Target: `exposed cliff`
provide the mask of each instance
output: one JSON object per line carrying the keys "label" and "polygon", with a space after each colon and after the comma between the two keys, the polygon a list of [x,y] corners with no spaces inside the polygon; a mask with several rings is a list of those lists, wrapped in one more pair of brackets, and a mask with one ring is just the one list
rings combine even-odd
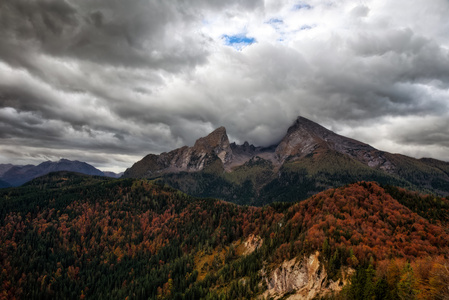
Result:
{"label": "exposed cliff", "polygon": [[337,134],[316,123],[302,117],[298,117],[294,124],[288,130],[286,135],[275,150],[276,157],[282,162],[289,158],[297,159],[316,152],[321,152],[329,150],[335,151],[349,156],[371,167],[378,167],[386,171],[390,171],[395,168],[390,161],[384,156],[383,152],[376,149],[369,145]]}
{"label": "exposed cliff", "polygon": [[129,178],[136,177],[155,177],[166,173],[191,172],[195,172],[203,170],[214,162],[219,159],[222,165],[225,166],[231,163],[233,156],[230,143],[224,127],[219,127],[207,136],[201,138],[196,141],[193,147],[189,147],[185,146],[169,152],[165,152],[159,155],[152,154],[148,155],[125,171],[124,176]]}
{"label": "exposed cliff", "polygon": [[[267,290],[262,296],[277,299],[300,299],[307,300],[312,299],[317,296],[324,296],[333,292],[339,292],[348,281],[342,280],[334,281],[328,278],[327,272],[319,260],[319,252],[316,253],[302,259],[295,258],[284,262],[278,266],[268,274],[264,274],[264,281],[267,286]],[[353,271],[349,268],[345,273],[350,275]],[[265,273],[264,269],[262,272]]]}
{"label": "exposed cliff", "polygon": [[376,181],[383,184],[395,185],[424,192],[431,192],[445,196],[449,195],[449,170],[448,163],[427,159],[417,159],[398,154],[393,154],[378,150],[367,144],[335,133],[316,123],[302,117],[298,117],[279,144],[268,147],[257,147],[246,142],[242,145],[230,144],[225,127],[218,128],[208,135],[197,140],[193,147],[185,146],[169,152],[148,155],[124,172],[123,178],[159,178],[167,184],[193,195],[203,197],[215,197],[241,204],[259,205],[277,201],[293,201],[304,199],[325,189],[355,182],[359,180]]}

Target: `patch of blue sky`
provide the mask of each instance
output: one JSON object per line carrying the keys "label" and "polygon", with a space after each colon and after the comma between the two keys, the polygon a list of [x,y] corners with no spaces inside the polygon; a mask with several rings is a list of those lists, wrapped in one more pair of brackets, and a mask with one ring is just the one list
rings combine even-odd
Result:
{"label": "patch of blue sky", "polygon": [[282,24],[284,23],[282,19],[274,18],[271,19],[265,23],[272,24]]}
{"label": "patch of blue sky", "polygon": [[285,22],[281,19],[274,18],[270,19],[271,20],[264,22],[267,24],[271,25],[274,29],[279,30],[282,26],[284,23]]}
{"label": "patch of blue sky", "polygon": [[300,27],[300,31],[305,30],[309,30],[317,26],[315,25],[303,25]]}
{"label": "patch of blue sky", "polygon": [[293,10],[301,10],[303,9],[308,10],[312,9],[312,6],[308,4],[303,2],[300,2],[298,3],[293,6]]}
{"label": "patch of blue sky", "polygon": [[245,35],[222,35],[222,39],[224,40],[225,44],[234,48],[237,50],[241,50],[245,47],[250,45],[256,42],[256,39],[252,37],[248,37]]}

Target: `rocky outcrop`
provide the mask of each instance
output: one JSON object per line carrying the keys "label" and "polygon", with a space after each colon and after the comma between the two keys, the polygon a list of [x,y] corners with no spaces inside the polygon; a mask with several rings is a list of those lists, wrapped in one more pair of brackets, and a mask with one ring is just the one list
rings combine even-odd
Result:
{"label": "rocky outcrop", "polygon": [[252,234],[243,242],[244,247],[244,251],[243,251],[242,255],[248,255],[252,253],[256,250],[260,248],[263,244],[263,240],[260,236]]}
{"label": "rocky outcrop", "polygon": [[394,168],[393,164],[384,156],[382,152],[369,145],[337,134],[312,121],[302,117],[298,117],[294,124],[288,130],[286,135],[279,144],[275,151],[277,159],[282,162],[288,159],[299,159],[315,152],[330,150],[338,152],[349,156],[371,167],[378,167],[387,171],[392,171]]}
{"label": "rocky outcrop", "polygon": [[290,157],[302,157],[312,152],[323,144],[324,141],[322,137],[326,132],[319,126],[315,126],[315,124],[301,117],[299,117],[292,126],[288,129],[287,133],[276,148],[275,153],[277,157],[280,161],[284,161]]}
{"label": "rocky outcrop", "polygon": [[284,262],[267,274],[262,270],[267,289],[263,296],[266,298],[282,299],[303,299],[305,300],[312,299],[317,296],[322,296],[334,292],[339,292],[346,283],[341,280],[334,282],[328,278],[326,270],[319,260],[319,252],[316,253],[302,259],[294,259]]}
{"label": "rocky outcrop", "polygon": [[[148,155],[124,172],[124,177],[133,178],[151,178],[162,177],[171,185],[196,196],[210,196],[246,204],[253,204],[260,201],[265,203],[275,198],[279,201],[286,201],[277,195],[285,193],[287,199],[304,198],[326,188],[363,179],[392,183],[404,187],[424,188],[443,196],[449,195],[449,163],[426,159],[421,160],[397,154],[380,151],[370,145],[337,134],[316,123],[302,117],[298,117],[279,144],[268,147],[258,147],[246,142],[241,145],[230,143],[224,127],[218,128],[205,137],[198,139],[192,148],[187,146],[157,155],[153,154]],[[183,172],[204,172],[201,174],[178,174]],[[235,200],[238,189],[242,199]],[[192,185],[193,179],[197,184]]]}
{"label": "rocky outcrop", "polygon": [[275,165],[279,165],[274,155],[274,152],[277,145],[272,146],[268,147],[257,147],[245,141],[243,145],[238,145],[235,143],[231,143],[231,148],[233,152],[233,158],[231,164],[229,164],[228,170],[230,170],[234,167],[243,165],[258,157],[270,161]]}
{"label": "rocky outcrop", "polygon": [[194,172],[201,171],[214,162],[219,159],[224,168],[231,163],[233,158],[233,154],[226,131],[225,127],[219,127],[207,136],[201,138],[196,141],[193,147],[189,147],[185,146],[169,152],[165,152],[158,155],[151,154],[145,157],[140,161],[136,163],[130,168],[126,170],[123,177],[153,177],[168,173],[187,172]]}
{"label": "rocky outcrop", "polygon": [[379,168],[392,173],[395,167],[382,152],[368,145],[352,139],[341,136],[303,117],[298,117],[294,124],[289,128],[285,136],[278,145],[274,145],[270,147],[257,147],[246,142],[242,145],[230,144],[225,127],[219,127],[207,136],[198,139],[192,148],[186,146],[158,155],[150,154],[124,172],[124,177],[156,177],[167,173],[190,172],[199,172],[219,158],[224,170],[229,171],[233,168],[244,164],[256,156],[272,162],[275,167],[281,166],[285,161],[300,159],[310,154],[331,150],[347,155],[371,167]]}
{"label": "rocky outcrop", "polygon": [[207,136],[202,138],[198,139],[192,149],[192,153],[196,153],[201,155],[205,155],[212,152],[219,157],[223,164],[229,163],[232,159],[232,151],[226,131],[225,127],[219,127]]}

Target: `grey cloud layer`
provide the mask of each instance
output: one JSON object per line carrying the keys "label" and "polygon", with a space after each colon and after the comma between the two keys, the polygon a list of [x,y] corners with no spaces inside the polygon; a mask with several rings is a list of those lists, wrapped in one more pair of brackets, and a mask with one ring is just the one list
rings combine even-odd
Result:
{"label": "grey cloud layer", "polygon": [[16,46],[30,47],[50,55],[60,57],[73,57],[102,64],[141,67],[147,67],[177,70],[180,66],[194,64],[202,60],[204,56],[197,39],[186,36],[176,36],[174,29],[191,19],[188,13],[180,11],[166,1],[141,1],[137,0],[127,1],[61,1],[57,0],[37,1],[18,0],[2,2],[1,13],[3,29],[2,36],[7,38],[11,42],[2,47],[2,54],[9,55],[16,59],[18,64],[26,64],[27,57],[18,57]]}
{"label": "grey cloud layer", "polygon": [[[417,1],[413,7],[403,0],[391,5],[387,1],[367,2],[364,6],[347,1],[324,4],[310,0],[310,9],[299,9],[292,3],[252,1],[164,1],[47,0],[42,1],[8,0],[0,2],[0,140],[0,162],[35,160],[45,157],[63,157],[79,159],[119,169],[130,166],[135,159],[150,152],[161,152],[193,142],[218,126],[225,125],[232,139],[266,145],[278,142],[296,116],[301,114],[338,131],[366,141],[386,150],[398,152],[402,149],[388,149],[392,145],[402,147],[410,155],[423,154],[421,146],[432,145],[427,155],[447,160],[442,154],[447,147],[448,127],[449,42],[444,30],[449,28],[446,18],[449,7],[447,1]],[[240,51],[225,45],[221,35],[244,34],[255,38],[256,42]],[[385,133],[376,140],[370,136],[377,126],[383,126]],[[283,20],[272,27],[268,20]],[[408,127],[404,120],[414,120]]]}

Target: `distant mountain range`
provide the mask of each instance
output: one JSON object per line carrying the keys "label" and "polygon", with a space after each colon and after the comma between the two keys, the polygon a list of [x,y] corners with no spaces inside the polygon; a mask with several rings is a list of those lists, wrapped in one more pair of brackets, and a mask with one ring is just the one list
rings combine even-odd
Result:
{"label": "distant mountain range", "polygon": [[66,159],[62,159],[57,162],[46,161],[36,166],[32,165],[19,166],[11,164],[0,164],[0,188],[19,186],[33,179],[52,172],[61,171],[70,171],[88,175],[103,176],[117,178],[123,174],[118,174],[111,172],[102,172],[91,165],[84,162],[76,161],[71,161]]}
{"label": "distant mountain range", "polygon": [[103,171],[104,176],[114,178],[120,178],[123,174],[123,172],[117,173],[109,171]]}
{"label": "distant mountain range", "polygon": [[186,146],[159,155],[149,154],[124,172],[124,178],[154,178],[190,194],[203,197],[215,197],[241,204],[261,205],[275,201],[293,201],[306,198],[323,190],[362,180],[367,180],[404,187],[415,190],[434,193],[445,196],[449,195],[449,163],[429,158],[417,159],[399,154],[394,154],[379,150],[365,143],[339,135],[314,122],[299,116],[279,143],[270,147],[257,147],[246,142],[242,145],[230,143],[224,127],[220,127],[205,137],[198,139],[192,148]]}

